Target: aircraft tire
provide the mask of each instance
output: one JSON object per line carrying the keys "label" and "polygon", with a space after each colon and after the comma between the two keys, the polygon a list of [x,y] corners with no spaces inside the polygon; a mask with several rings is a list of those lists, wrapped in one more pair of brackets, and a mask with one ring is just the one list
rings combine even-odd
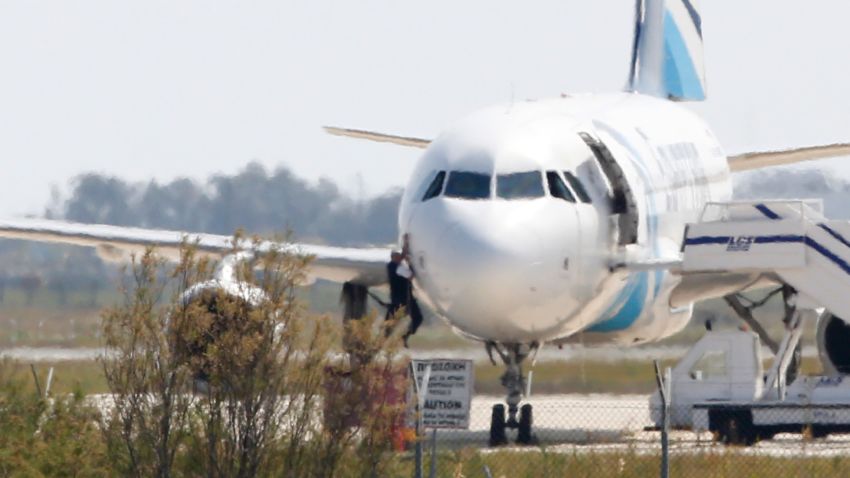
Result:
{"label": "aircraft tire", "polygon": [[491,418],[490,433],[489,445],[492,447],[507,445],[507,437],[505,431],[506,427],[505,416],[505,406],[502,404],[497,404],[493,406]]}
{"label": "aircraft tire", "polygon": [[533,412],[532,405],[526,404],[520,408],[520,418],[518,427],[517,444],[526,445],[531,445],[535,443],[535,438],[532,433],[533,421]]}

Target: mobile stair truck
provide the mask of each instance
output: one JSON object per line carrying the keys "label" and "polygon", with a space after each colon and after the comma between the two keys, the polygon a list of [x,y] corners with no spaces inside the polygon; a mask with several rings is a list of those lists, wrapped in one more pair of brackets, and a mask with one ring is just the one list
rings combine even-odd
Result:
{"label": "mobile stair truck", "polygon": [[[671,428],[713,432],[716,439],[728,444],[751,445],[760,440],[772,439],[777,433],[810,433],[815,439],[833,433],[850,433],[850,327],[843,318],[850,318],[850,221],[827,221],[821,213],[820,203],[809,201],[775,201],[771,202],[737,202],[708,204],[699,222],[688,225],[683,242],[680,269],[683,281],[671,297],[671,307],[708,293],[707,297],[726,297],[730,305],[741,292],[775,286],[785,300],[784,335],[780,343],[773,343],[746,310],[735,309],[755,330],[708,331],[667,374],[671,399],[667,414]],[[804,324],[816,322],[817,351],[823,367],[823,376],[797,375],[800,339]],[[657,391],[650,399],[652,421],[661,426],[660,395]],[[764,370],[763,343],[769,345],[774,355],[769,368]]]}

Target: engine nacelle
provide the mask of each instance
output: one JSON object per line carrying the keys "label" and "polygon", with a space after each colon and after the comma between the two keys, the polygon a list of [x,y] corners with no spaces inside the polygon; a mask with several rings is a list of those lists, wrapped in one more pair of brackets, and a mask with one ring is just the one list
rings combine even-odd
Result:
{"label": "engine nacelle", "polygon": [[[207,349],[226,333],[234,331],[240,334],[253,334],[260,325],[249,323],[248,316],[268,298],[261,288],[248,283],[214,280],[210,280],[192,286],[180,297],[184,312],[192,310],[199,315],[186,319],[196,321],[190,324],[179,324],[177,317],[171,317],[169,323],[172,328],[175,352],[190,363],[196,380],[207,381],[213,366],[207,355]],[[193,308],[200,304],[200,308]]]}
{"label": "engine nacelle", "polygon": [[211,298],[222,294],[233,299],[244,301],[246,305],[253,307],[259,306],[267,297],[264,291],[255,285],[244,282],[226,281],[215,279],[196,284],[192,286],[184,292],[181,298],[181,302],[185,305],[197,301],[209,301]]}
{"label": "engine nacelle", "polygon": [[816,337],[820,359],[823,365],[824,373],[828,375],[845,375],[850,374],[850,325],[841,318],[826,311],[818,318]]}

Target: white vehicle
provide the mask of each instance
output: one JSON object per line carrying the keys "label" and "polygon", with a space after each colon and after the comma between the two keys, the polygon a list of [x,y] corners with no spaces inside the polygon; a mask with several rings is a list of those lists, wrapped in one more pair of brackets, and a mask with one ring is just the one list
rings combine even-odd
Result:
{"label": "white vehicle", "polygon": [[[701,17],[692,0],[638,0],[630,75],[625,91],[606,94],[585,94],[499,105],[479,111],[453,124],[433,141],[331,127],[328,132],[425,149],[403,195],[399,219],[399,237],[409,237],[417,293],[460,334],[483,343],[504,361],[508,408],[494,405],[490,443],[506,443],[505,427],[519,428],[518,442],[531,442],[531,405],[519,406],[524,389],[523,362],[543,344],[574,340],[580,331],[583,341],[628,346],[662,339],[682,330],[691,318],[693,302],[769,285],[787,285],[790,278],[747,271],[684,270],[680,248],[685,225],[696,221],[705,204],[730,200],[732,173],[766,166],[850,154],[850,145],[831,145],[776,152],[750,153],[727,157],[708,125],[679,102],[705,99]],[[157,245],[164,254],[173,254],[187,233],[29,219],[0,220],[0,236],[94,247],[106,258],[120,259],[149,245]],[[366,288],[385,285],[390,248],[357,249],[293,244],[299,250],[315,256],[311,276],[343,282],[349,316],[362,314]],[[228,237],[190,233],[208,254],[225,254],[232,251]],[[841,318],[850,314],[823,304]]]}
{"label": "white vehicle", "polygon": [[[820,201],[791,201],[708,203],[698,222],[687,225],[682,244],[682,261],[678,271],[684,276],[683,285],[692,280],[700,282],[713,273],[726,275],[725,286],[737,279],[749,283],[751,289],[764,280],[783,285],[775,290],[783,293],[785,334],[780,343],[773,343],[764,330],[708,332],[670,372],[668,421],[672,427],[714,432],[717,438],[727,443],[749,445],[759,440],[772,438],[776,433],[809,431],[816,438],[835,432],[850,432],[850,381],[844,378],[850,371],[850,326],[840,318],[850,315],[850,255],[850,221],[828,221],[822,214]],[[824,372],[823,376],[797,376],[799,342],[804,326],[816,320],[816,343]],[[661,394],[656,392],[650,400],[654,422],[661,426]],[[769,371],[763,370],[762,338],[774,353]],[[689,287],[682,285],[670,299],[675,303],[678,291],[687,294]],[[709,288],[703,283],[699,290]]]}
{"label": "white vehicle", "polygon": [[[778,433],[808,433],[815,438],[824,437],[831,433],[850,433],[850,381],[840,374],[813,376],[797,376],[787,387],[781,388],[769,380],[775,367],[779,367],[779,373],[787,374],[789,369],[779,366],[780,359],[775,357],[770,371],[766,374],[763,365],[762,343],[756,333],[746,330],[734,331],[708,332],[675,366],[669,374],[671,397],[668,418],[671,428],[713,432],[717,440],[730,444],[750,445],[760,440],[769,439]],[[656,392],[650,400],[653,420],[658,428],[662,426],[660,395]]]}

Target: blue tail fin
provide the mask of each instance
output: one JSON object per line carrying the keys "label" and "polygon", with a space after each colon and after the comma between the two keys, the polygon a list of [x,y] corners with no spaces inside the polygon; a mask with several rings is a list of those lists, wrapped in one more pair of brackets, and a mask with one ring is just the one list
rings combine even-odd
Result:
{"label": "blue tail fin", "polygon": [[706,98],[701,19],[699,11],[695,6],[696,0],[637,0],[636,12],[635,31],[629,82],[629,88],[633,91],[667,98],[680,101],[700,101]]}

